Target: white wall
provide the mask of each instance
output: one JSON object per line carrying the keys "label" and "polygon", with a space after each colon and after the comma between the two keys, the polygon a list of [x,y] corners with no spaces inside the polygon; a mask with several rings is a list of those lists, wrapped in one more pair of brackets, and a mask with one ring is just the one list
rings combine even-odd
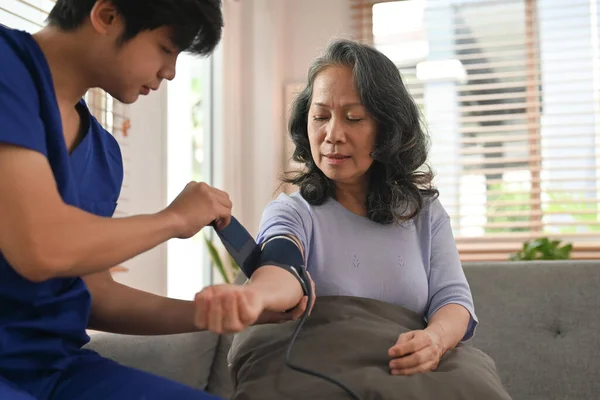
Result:
{"label": "white wall", "polygon": [[[122,152],[125,162],[124,188],[116,216],[134,215],[158,212],[166,207],[180,192],[192,178],[192,161],[189,149],[192,143],[192,125],[190,117],[191,97],[191,67],[198,68],[198,63],[191,64],[190,56],[182,55],[178,64],[176,80],[162,84],[159,90],[126,107],[131,123],[131,129],[127,138],[122,140]],[[139,289],[170,297],[189,300],[209,282],[205,269],[208,264],[204,258],[204,244],[198,241],[173,239],[122,264],[130,271],[113,274],[117,281]],[[210,124],[210,116],[205,116],[205,121]]]}
{"label": "white wall", "polygon": [[222,188],[229,193],[234,204],[234,213],[252,234],[256,234],[262,211],[277,190],[283,157],[282,149],[285,132],[284,120],[284,88],[286,84],[304,81],[310,63],[333,37],[349,37],[352,33],[349,7],[346,0],[230,0],[225,2],[226,24],[222,78],[223,92],[223,163]]}
{"label": "white wall", "polygon": [[[154,213],[163,209],[166,205],[166,115],[162,110],[166,110],[166,89],[164,85],[159,91],[141,99],[127,108],[131,123],[131,128],[127,140],[127,146],[121,148],[125,160],[126,175],[124,179],[125,187],[122,194],[127,200],[118,206],[118,211],[129,215],[138,214]],[[163,295],[167,294],[167,258],[166,245],[161,245],[122,264],[130,270],[125,273],[116,273],[114,276],[117,281],[136,288]]]}
{"label": "white wall", "polygon": [[284,82],[290,82],[303,81],[309,66],[312,61],[326,45],[331,38],[338,37],[346,37],[351,38],[353,33],[352,26],[351,13],[348,0],[288,0],[283,2],[287,5],[287,26],[288,40],[287,45],[290,56],[286,61],[286,73],[284,77]]}

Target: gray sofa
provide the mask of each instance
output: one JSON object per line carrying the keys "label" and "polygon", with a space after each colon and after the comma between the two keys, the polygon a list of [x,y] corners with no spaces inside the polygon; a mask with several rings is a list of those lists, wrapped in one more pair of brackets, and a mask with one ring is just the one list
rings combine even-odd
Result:
{"label": "gray sofa", "polygon": [[[483,350],[495,360],[504,384],[514,400],[600,400],[600,261],[549,261],[537,262],[464,264],[464,269],[471,286],[480,323],[476,335],[471,344]],[[168,377],[226,398],[232,393],[227,369],[226,356],[232,339],[230,335],[203,333],[156,337],[137,337],[102,334],[94,335],[89,347],[125,364]]]}

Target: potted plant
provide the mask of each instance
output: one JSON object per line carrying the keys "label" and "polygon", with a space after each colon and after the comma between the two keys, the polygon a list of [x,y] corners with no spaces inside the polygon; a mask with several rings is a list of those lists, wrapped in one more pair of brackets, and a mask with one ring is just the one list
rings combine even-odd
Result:
{"label": "potted plant", "polygon": [[565,260],[570,258],[570,254],[572,250],[572,244],[561,245],[561,240],[551,240],[548,238],[540,238],[538,239],[531,240],[524,242],[522,249],[518,252],[511,254],[509,259],[512,261],[537,260]]}

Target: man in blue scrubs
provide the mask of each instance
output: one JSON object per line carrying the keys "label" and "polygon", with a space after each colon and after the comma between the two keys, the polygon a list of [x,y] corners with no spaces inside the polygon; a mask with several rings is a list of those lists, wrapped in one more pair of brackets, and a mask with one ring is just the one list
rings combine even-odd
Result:
{"label": "man in blue scrubs", "polygon": [[[22,400],[111,399],[209,399],[214,397],[183,385],[117,364],[82,348],[89,340],[85,328],[128,334],[167,334],[196,331],[235,332],[256,323],[299,316],[307,304],[294,277],[276,266],[259,269],[248,286],[219,285],[203,289],[193,302],[175,300],[129,288],[112,280],[109,269],[172,238],[189,238],[214,221],[222,227],[228,224],[232,205],[226,193],[202,183],[191,182],[167,208],[156,213],[122,218],[112,218],[122,185],[123,167],[120,150],[114,138],[99,125],[82,99],[87,90],[98,86],[120,101],[127,104],[157,88],[164,79],[174,79],[177,56],[182,50],[200,55],[210,54],[221,39],[222,17],[219,0],[58,0],[44,29],[34,35],[0,26],[0,399]],[[295,306],[296,313],[282,316],[281,312]]]}

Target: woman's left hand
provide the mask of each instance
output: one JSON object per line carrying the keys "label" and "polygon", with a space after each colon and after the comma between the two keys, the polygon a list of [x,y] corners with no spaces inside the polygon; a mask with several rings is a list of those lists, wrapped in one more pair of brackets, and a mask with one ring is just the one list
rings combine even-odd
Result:
{"label": "woman's left hand", "polygon": [[442,340],[436,333],[426,330],[416,330],[407,332],[400,335],[396,344],[389,349],[388,354],[392,359],[389,364],[392,375],[412,375],[418,373],[433,371],[437,368],[444,351]]}

